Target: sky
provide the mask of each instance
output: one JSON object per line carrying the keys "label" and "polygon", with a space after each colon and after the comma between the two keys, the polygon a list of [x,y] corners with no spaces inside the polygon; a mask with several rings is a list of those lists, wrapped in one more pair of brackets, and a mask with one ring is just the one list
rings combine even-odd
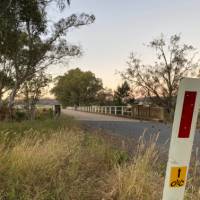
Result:
{"label": "sky", "polygon": [[71,0],[71,7],[68,7],[61,13],[53,6],[48,9],[49,18],[55,23],[59,18],[68,16],[73,13],[79,13],[83,12],[95,15],[96,19],[93,24],[76,29],[71,30],[67,36],[69,42],[81,45],[83,51],[83,55],[81,58],[71,59],[68,65],[52,67],[49,71],[54,74],[54,76],[62,74],[68,70],[78,67],[84,70],[89,70],[95,73],[97,77],[103,80],[104,87],[114,89],[121,83],[121,79],[119,75],[118,71],[124,71],[127,67],[126,62],[131,52],[136,53],[144,63],[148,64],[152,63],[155,57],[155,52],[145,46],[151,41],[162,33],[168,38],[173,34],[181,34],[182,38],[182,42],[191,44],[199,50],[200,48],[200,1],[198,0]]}

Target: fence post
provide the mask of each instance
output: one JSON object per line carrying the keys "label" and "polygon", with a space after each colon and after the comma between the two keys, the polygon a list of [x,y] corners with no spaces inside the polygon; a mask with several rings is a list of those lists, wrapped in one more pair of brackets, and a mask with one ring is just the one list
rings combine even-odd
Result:
{"label": "fence post", "polygon": [[151,106],[149,104],[149,119],[151,116]]}
{"label": "fence post", "polygon": [[115,107],[115,115],[117,115],[117,107],[115,105],[114,109]]}
{"label": "fence post", "polygon": [[123,117],[124,113],[124,107],[122,105],[121,110],[121,114]]}
{"label": "fence post", "polygon": [[140,117],[140,105],[138,105],[138,117]]}
{"label": "fence post", "polygon": [[110,116],[112,113],[112,107],[110,105],[109,110]]}

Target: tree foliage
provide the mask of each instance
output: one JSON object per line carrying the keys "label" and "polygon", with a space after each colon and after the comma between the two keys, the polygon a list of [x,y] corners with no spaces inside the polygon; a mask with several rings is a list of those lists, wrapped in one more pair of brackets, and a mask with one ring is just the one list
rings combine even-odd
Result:
{"label": "tree foliage", "polygon": [[11,77],[4,71],[0,71],[0,99],[1,99],[4,93],[5,93],[12,88],[13,84],[13,81]]}
{"label": "tree foliage", "polygon": [[107,88],[104,88],[102,89],[98,92],[96,96],[96,100],[95,104],[101,106],[109,106],[113,105],[113,92],[112,90]]}
{"label": "tree foliage", "polygon": [[[47,4],[48,2],[48,4],[54,1],[55,1],[57,5],[60,9],[61,10],[62,10],[66,7],[66,3],[68,5],[70,5],[71,1],[69,0],[40,0],[40,2],[44,4],[45,3]],[[3,15],[4,12],[6,12],[6,10],[10,7],[13,0],[1,0],[0,5],[0,16]]]}
{"label": "tree foliage", "polygon": [[[66,34],[70,29],[93,23],[95,16],[83,13],[79,15],[73,13],[71,16],[61,19],[51,27],[48,27],[47,10],[47,6],[54,0],[12,0],[10,5],[3,14],[3,15],[0,19],[0,71],[2,68],[10,70],[14,84],[10,93],[9,100],[10,112],[14,104],[14,100],[16,95],[23,83],[32,79],[39,72],[45,70],[48,66],[62,62],[65,62],[69,57],[80,56],[81,52],[79,46],[70,44],[67,40]],[[70,3],[70,1],[55,0],[62,8],[65,3]]]}
{"label": "tree foliage", "polygon": [[137,87],[143,95],[150,97],[153,102],[158,105],[164,107],[170,112],[172,111],[175,105],[174,101],[177,94],[178,86],[180,81],[183,77],[190,76],[194,77],[198,75],[197,71],[199,68],[199,63],[195,61],[195,50],[192,45],[182,44],[180,35],[172,35],[168,44],[163,36],[150,42],[149,46],[156,51],[156,59],[154,65],[148,65],[142,64],[141,60],[136,57],[132,52],[128,62],[128,67],[125,72],[122,72],[122,76],[124,79],[129,81]]}
{"label": "tree foliage", "polygon": [[62,76],[57,77],[56,80],[56,84],[54,88],[53,87],[52,92],[56,97],[62,104],[64,106],[74,106],[87,105],[91,105],[96,99],[97,92],[101,90],[102,88],[102,83],[101,79],[95,77],[95,76],[92,72],[88,71],[84,72],[82,71],[78,68],[70,70],[67,73]]}
{"label": "tree foliage", "polygon": [[124,81],[121,86],[118,86],[116,90],[115,92],[114,90],[114,104],[116,105],[123,106],[121,105],[126,105],[130,103],[132,104],[134,101],[134,97],[133,97],[131,89],[127,81]]}
{"label": "tree foliage", "polygon": [[51,81],[51,76],[46,74],[42,71],[34,75],[34,76],[31,80],[24,82],[22,86],[19,94],[24,96],[24,102],[25,108],[27,112],[27,115],[29,119],[35,119],[35,115],[36,105],[38,102],[40,98],[45,87],[49,86],[48,85]]}

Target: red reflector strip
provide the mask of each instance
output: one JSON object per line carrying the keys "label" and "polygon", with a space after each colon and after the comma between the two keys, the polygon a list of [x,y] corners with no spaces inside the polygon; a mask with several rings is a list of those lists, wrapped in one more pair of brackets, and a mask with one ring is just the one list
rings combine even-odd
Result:
{"label": "red reflector strip", "polygon": [[181,138],[189,138],[190,134],[191,125],[193,116],[194,109],[196,98],[197,92],[191,91],[186,91],[185,93],[183,105],[182,111],[181,120],[180,124],[178,137]]}

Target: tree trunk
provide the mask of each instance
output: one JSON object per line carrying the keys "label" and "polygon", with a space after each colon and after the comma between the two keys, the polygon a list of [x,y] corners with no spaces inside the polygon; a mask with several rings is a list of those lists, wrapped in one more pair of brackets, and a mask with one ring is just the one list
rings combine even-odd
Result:
{"label": "tree trunk", "polygon": [[36,105],[38,101],[38,100],[37,96],[36,98],[31,99],[30,106],[30,118],[31,120],[35,120],[36,116]]}
{"label": "tree trunk", "polygon": [[12,120],[14,117],[13,109],[14,105],[14,101],[17,93],[18,88],[17,84],[16,86],[13,87],[15,88],[13,88],[11,93],[9,97],[8,107],[9,111],[9,118]]}
{"label": "tree trunk", "polygon": [[0,120],[2,120],[2,114],[3,116],[2,109],[3,104],[2,99],[2,95],[0,93]]}
{"label": "tree trunk", "polygon": [[32,109],[31,110],[31,120],[35,120],[36,116],[36,109],[34,108]]}
{"label": "tree trunk", "polygon": [[2,95],[0,93],[0,112],[2,107],[3,106]]}
{"label": "tree trunk", "polygon": [[36,109],[35,105],[31,105],[30,114],[30,120],[35,120],[36,114]]}
{"label": "tree trunk", "polygon": [[29,93],[27,85],[23,86],[25,87],[24,96],[25,96],[24,101],[24,107],[26,111],[27,118],[30,119],[31,117],[30,118],[31,113],[30,108],[30,104]]}

